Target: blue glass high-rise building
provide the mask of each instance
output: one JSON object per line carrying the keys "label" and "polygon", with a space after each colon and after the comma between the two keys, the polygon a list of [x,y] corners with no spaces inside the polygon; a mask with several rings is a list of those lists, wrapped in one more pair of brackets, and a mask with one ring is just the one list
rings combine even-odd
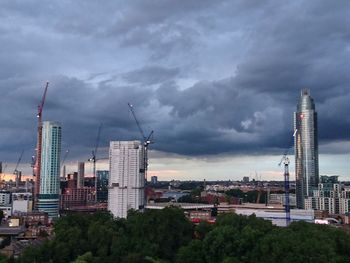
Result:
{"label": "blue glass high-rise building", "polygon": [[97,173],[97,201],[100,202],[107,202],[108,200],[108,183],[109,171],[107,170],[98,170]]}
{"label": "blue glass high-rise building", "polygon": [[60,166],[61,144],[61,126],[59,123],[48,121],[44,121],[42,127],[42,137],[41,166],[40,189],[39,188],[38,207],[37,205],[39,211],[47,212],[50,218],[57,218],[59,214],[59,202],[60,180]]}
{"label": "blue glass high-rise building", "polygon": [[294,114],[294,127],[296,131],[295,134],[295,163],[296,185],[296,195],[297,207],[303,209],[305,206],[305,197],[312,196],[313,190],[317,188],[319,181],[318,147],[317,124],[317,115],[313,98],[310,95],[308,90],[303,90],[297,107],[297,110]]}

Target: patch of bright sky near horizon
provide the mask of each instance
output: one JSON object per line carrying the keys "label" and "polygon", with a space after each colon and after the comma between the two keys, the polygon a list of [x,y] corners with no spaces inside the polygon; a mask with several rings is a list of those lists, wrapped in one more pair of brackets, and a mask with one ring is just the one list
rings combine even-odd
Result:
{"label": "patch of bright sky near horizon", "polygon": [[[272,180],[283,181],[283,165],[280,167],[278,166],[281,156],[274,155],[258,156],[253,155],[249,156],[222,157],[216,158],[211,157],[203,158],[186,158],[179,156],[170,156],[162,158],[152,158],[151,152],[149,168],[148,179],[153,175],[158,176],[158,180],[201,180],[205,179],[209,181],[212,180],[242,180],[243,176],[248,176],[252,179],[265,180]],[[349,159],[349,155],[345,154],[330,155],[324,154],[319,156],[320,162],[320,175],[339,175],[339,180],[344,181],[350,180],[350,174],[347,163]],[[77,162],[66,162],[66,173],[77,172]],[[290,180],[294,180],[294,158],[292,154],[290,157]],[[31,170],[28,164],[23,164],[18,167],[26,175],[31,174]],[[86,161],[85,166],[86,176],[92,177],[92,164]],[[97,170],[108,170],[108,165],[107,161],[102,161],[97,164]],[[15,164],[9,164],[6,171],[12,171]],[[32,178],[30,175],[24,178]]]}

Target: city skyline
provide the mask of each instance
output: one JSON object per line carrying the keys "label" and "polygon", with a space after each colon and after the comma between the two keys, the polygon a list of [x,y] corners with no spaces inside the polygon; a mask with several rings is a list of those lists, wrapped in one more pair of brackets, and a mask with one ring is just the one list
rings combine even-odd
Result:
{"label": "city skyline", "polygon": [[[140,139],[140,134],[127,106],[128,102],[132,103],[145,132],[154,130],[155,144],[151,146],[149,172],[167,179],[239,179],[243,176],[257,173],[268,178],[276,177],[283,172],[276,165],[286,148],[291,146],[289,139],[293,129],[293,114],[300,89],[309,88],[316,102],[319,115],[319,134],[320,174],[340,175],[340,180],[350,180],[350,166],[345,163],[350,157],[350,124],[349,120],[350,80],[347,73],[349,61],[347,25],[350,21],[344,6],[350,5],[345,0],[334,3],[288,3],[231,1],[207,2],[187,1],[183,3],[169,2],[140,2],[117,4],[112,1],[102,5],[90,3],[78,8],[77,4],[52,1],[50,6],[30,4],[24,7],[11,2],[3,4],[0,42],[3,48],[0,54],[3,64],[0,76],[0,119],[1,123],[0,158],[5,163],[15,163],[23,148],[25,152],[21,168],[27,176],[31,174],[30,159],[34,152],[36,140],[36,107],[40,100],[45,81],[50,80],[43,120],[59,120],[65,129],[61,150],[71,150],[66,163],[86,161],[95,145],[98,123],[103,122],[100,156],[107,156],[108,141]],[[90,14],[93,9],[95,16],[88,19],[83,14]],[[74,26],[68,25],[65,21],[74,21]]]}

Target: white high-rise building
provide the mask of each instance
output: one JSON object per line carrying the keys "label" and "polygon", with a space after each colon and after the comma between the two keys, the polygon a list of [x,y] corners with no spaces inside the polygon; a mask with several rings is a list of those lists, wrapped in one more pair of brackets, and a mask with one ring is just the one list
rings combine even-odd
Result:
{"label": "white high-rise building", "polygon": [[12,193],[12,209],[13,213],[23,212],[26,213],[32,211],[33,200],[32,197],[32,193],[28,192],[19,192],[17,193]]}
{"label": "white high-rise building", "polygon": [[143,144],[139,141],[110,141],[109,160],[109,165],[110,173],[109,171],[108,209],[115,217],[126,218],[128,210],[132,209],[137,210],[141,210],[144,208],[145,200],[145,193],[144,185],[145,181],[144,164],[144,149]]}
{"label": "white high-rise building", "polygon": [[59,211],[59,201],[60,179],[60,165],[61,143],[61,127],[59,123],[48,121],[44,121],[42,128],[42,135],[41,168],[40,185],[38,201],[38,210],[40,211],[47,212],[50,218],[54,218],[58,217]]}

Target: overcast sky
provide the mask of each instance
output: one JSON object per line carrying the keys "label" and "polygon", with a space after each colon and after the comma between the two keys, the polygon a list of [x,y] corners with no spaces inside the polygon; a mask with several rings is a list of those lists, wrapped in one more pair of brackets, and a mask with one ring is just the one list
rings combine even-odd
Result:
{"label": "overcast sky", "polygon": [[95,142],[99,124],[103,123],[100,156],[106,156],[109,140],[139,140],[140,134],[126,103],[131,102],[146,134],[154,129],[150,171],[164,178],[199,179],[239,179],[244,175],[259,173],[270,177],[281,171],[276,166],[285,148],[292,146],[293,115],[302,88],[308,87],[315,101],[319,119],[320,173],[340,174],[343,179],[350,179],[350,112],[350,29],[350,1],[255,1],[169,0],[139,1],[21,1],[9,0],[0,2],[0,159],[4,162],[15,163],[23,148],[25,152],[22,170],[30,172],[29,161],[36,145],[36,112],[46,81],[50,81],[43,119],[61,121],[63,129],[62,151],[71,150],[66,163],[73,165],[76,161],[88,159]]}

